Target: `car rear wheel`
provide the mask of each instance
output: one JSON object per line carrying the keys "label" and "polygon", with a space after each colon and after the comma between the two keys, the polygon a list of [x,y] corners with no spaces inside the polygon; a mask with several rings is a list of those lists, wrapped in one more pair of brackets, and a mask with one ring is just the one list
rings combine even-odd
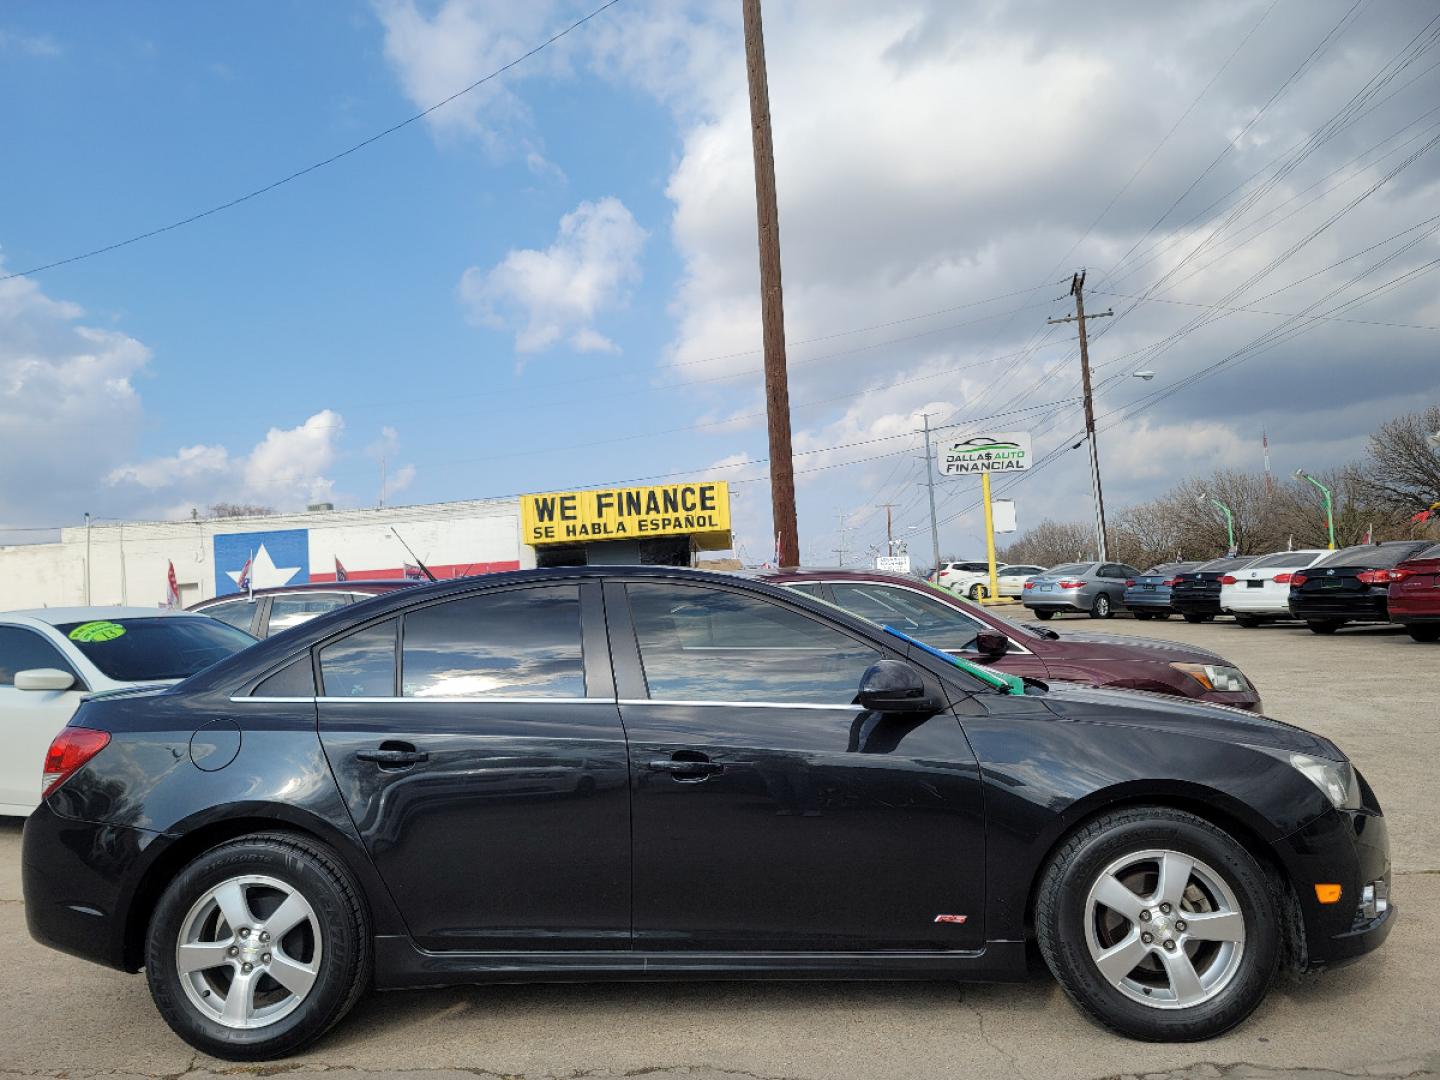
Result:
{"label": "car rear wheel", "polygon": [[968,592],[969,599],[977,602],[988,596],[988,588],[980,583],[976,583],[971,586]]}
{"label": "car rear wheel", "polygon": [[1040,949],[1052,972],[1075,1004],[1103,1025],[1133,1038],[1157,1041],[1191,1041],[1215,1037],[1244,1020],[1264,998],[1278,964],[1280,939],[1278,905],[1265,871],[1237,840],[1200,817],[1165,807],[1138,807],[1108,813],[1081,828],[1053,857],[1043,875],[1037,896],[1036,926]]}
{"label": "car rear wheel", "polygon": [[1263,620],[1258,617],[1235,615],[1235,623],[1242,628],[1255,628],[1261,625]]}
{"label": "car rear wheel", "polygon": [[1440,641],[1440,624],[1425,625],[1410,624],[1405,628],[1415,642],[1433,642]]}
{"label": "car rear wheel", "polygon": [[145,971],[154,1002],[171,1029],[196,1049],[219,1058],[242,1061],[278,1058],[292,1053],[319,1037],[345,1014],[368,986],[371,960],[367,922],[357,887],[334,852],[308,839],[280,834],[245,835],[210,850],[185,867],[163,893],[148,928]]}
{"label": "car rear wheel", "polygon": [[1332,620],[1324,621],[1308,621],[1307,625],[1311,632],[1318,634],[1326,635],[1335,633],[1344,625],[1344,621]]}
{"label": "car rear wheel", "polygon": [[1183,617],[1187,623],[1197,624],[1212,621],[1214,616],[1201,613],[1189,612],[1184,612]]}
{"label": "car rear wheel", "polygon": [[1102,593],[1095,598],[1089,613],[1091,618],[1104,619],[1110,618],[1112,614],[1112,605],[1108,594]]}
{"label": "car rear wheel", "polygon": [[1055,613],[1052,611],[1040,609],[1033,609],[1033,612],[1036,617],[1042,621],[1047,621],[1053,618]]}

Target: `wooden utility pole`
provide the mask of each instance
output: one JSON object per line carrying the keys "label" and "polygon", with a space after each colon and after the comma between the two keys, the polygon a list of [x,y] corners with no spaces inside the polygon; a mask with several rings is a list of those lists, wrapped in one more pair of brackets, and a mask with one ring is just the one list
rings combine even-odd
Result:
{"label": "wooden utility pole", "polygon": [[893,508],[897,505],[892,503],[887,503],[878,505],[886,510],[886,531],[887,535],[886,550],[887,555],[894,555],[893,527]]}
{"label": "wooden utility pole", "polygon": [[742,0],[752,130],[759,251],[762,326],[772,508],[780,566],[798,566],[800,548],[797,525],[786,355],[777,202],[769,101],[760,0]]}
{"label": "wooden utility pole", "polygon": [[[1046,321],[1051,324],[1076,322],[1078,327],[1079,349],[1082,372],[1083,398],[1087,439],[1090,451],[1092,487],[1096,519],[1097,552],[1099,560],[1108,561],[1107,529],[1104,508],[1093,405],[1086,325],[1086,314],[1083,300],[1084,270],[1072,275],[1071,295],[1075,297],[1076,315]],[[1096,318],[1113,316],[1113,309],[1088,317]]]}

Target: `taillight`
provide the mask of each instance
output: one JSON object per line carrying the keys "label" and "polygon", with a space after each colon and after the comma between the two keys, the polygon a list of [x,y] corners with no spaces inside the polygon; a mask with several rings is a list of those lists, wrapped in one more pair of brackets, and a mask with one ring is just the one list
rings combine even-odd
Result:
{"label": "taillight", "polygon": [[1410,576],[1411,572],[1401,568],[1387,570],[1387,580],[1391,582],[1401,581]]}
{"label": "taillight", "polygon": [[1224,575],[1219,580],[1220,584],[1225,585],[1236,585],[1238,579],[1231,575]]}
{"label": "taillight", "polygon": [[1028,581],[1023,584],[1023,589],[1029,590],[1034,588],[1034,583]]}
{"label": "taillight", "polygon": [[42,798],[47,796],[103,749],[111,739],[108,732],[78,727],[68,727],[63,729],[51,743],[44,762],[41,793]]}
{"label": "taillight", "polygon": [[1058,582],[1059,587],[1063,589],[1075,589],[1084,587],[1085,581],[1062,580]]}
{"label": "taillight", "polygon": [[1136,581],[1132,579],[1127,579],[1126,583],[1126,587],[1133,587],[1136,585]]}
{"label": "taillight", "polygon": [[1357,580],[1368,585],[1387,584],[1390,579],[1391,570],[1386,569],[1360,571],[1357,575]]}
{"label": "taillight", "polygon": [[[1292,588],[1298,588],[1304,585],[1308,579],[1307,575],[1300,573],[1296,573],[1291,575],[1289,583]],[[1279,580],[1278,575],[1276,580]]]}
{"label": "taillight", "polygon": [[1164,587],[1173,588],[1179,583],[1180,579],[1178,577],[1165,580],[1162,584]]}
{"label": "taillight", "polygon": [[1288,572],[1283,572],[1275,574],[1274,582],[1280,584],[1289,584],[1292,580],[1292,574]]}

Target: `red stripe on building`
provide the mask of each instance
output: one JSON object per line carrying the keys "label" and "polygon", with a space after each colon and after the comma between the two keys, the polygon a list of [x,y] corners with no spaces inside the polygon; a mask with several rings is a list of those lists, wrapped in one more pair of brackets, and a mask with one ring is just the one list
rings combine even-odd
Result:
{"label": "red stripe on building", "polygon": [[[436,579],[443,580],[521,569],[518,559],[501,561],[440,565],[428,565],[429,569]],[[402,580],[404,576],[403,566],[373,570],[359,570],[346,567],[348,582],[352,583],[370,580]],[[326,573],[310,573],[309,581],[318,583],[334,582],[337,576],[332,572]]]}

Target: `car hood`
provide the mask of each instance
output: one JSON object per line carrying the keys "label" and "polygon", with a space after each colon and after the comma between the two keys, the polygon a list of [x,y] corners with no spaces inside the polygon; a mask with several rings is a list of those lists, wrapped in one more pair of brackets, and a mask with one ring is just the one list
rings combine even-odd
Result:
{"label": "car hood", "polygon": [[1097,688],[1075,683],[1052,681],[1043,699],[1049,709],[1063,720],[1121,725],[1300,753],[1335,760],[1345,760],[1345,756],[1331,741],[1306,730],[1249,711],[1165,694]]}
{"label": "car hood", "polygon": [[1230,664],[1224,657],[1204,649],[1185,643],[1115,634],[1078,631],[1064,633],[1057,639],[1047,643],[1046,654],[1062,655],[1068,659],[1121,659],[1162,663],[1184,662]]}

